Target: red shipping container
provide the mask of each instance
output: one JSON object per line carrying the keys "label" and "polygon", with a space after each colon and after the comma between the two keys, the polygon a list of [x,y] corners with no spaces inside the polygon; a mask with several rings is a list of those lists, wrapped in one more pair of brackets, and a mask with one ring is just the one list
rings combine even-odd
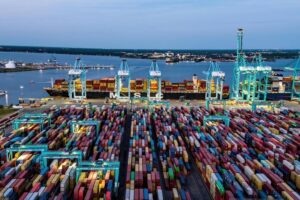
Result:
{"label": "red shipping container", "polygon": [[79,198],[79,200],[83,200],[84,198],[84,194],[85,188],[84,187],[80,187],[79,192],[78,200]]}
{"label": "red shipping container", "polygon": [[28,194],[28,192],[24,192],[26,193],[23,193],[21,197],[20,196],[19,200],[25,200],[25,199]]}

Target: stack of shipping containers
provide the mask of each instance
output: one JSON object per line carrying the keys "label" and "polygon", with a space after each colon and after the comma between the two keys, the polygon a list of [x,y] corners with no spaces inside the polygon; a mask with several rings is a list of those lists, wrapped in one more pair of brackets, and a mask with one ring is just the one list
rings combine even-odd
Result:
{"label": "stack of shipping containers", "polygon": [[150,115],[150,111],[141,109],[136,109],[133,114],[132,119],[130,135],[130,142],[128,155],[126,185],[126,199],[157,199],[161,200],[163,197],[160,181],[160,177],[158,169],[158,161],[155,149],[155,144],[153,138],[153,134],[151,126]]}
{"label": "stack of shipping containers", "polygon": [[161,108],[162,109],[155,109],[152,117],[154,121],[155,127],[155,133],[157,138],[157,142],[159,157],[162,167],[164,181],[166,186],[167,190],[172,191],[172,197],[175,199],[190,199],[190,194],[185,188],[187,183],[186,182],[186,177],[190,172],[191,168],[190,166],[189,157],[186,149],[185,144],[172,118],[170,113],[165,109]]}
{"label": "stack of shipping containers", "polygon": [[[20,124],[20,128],[0,135],[0,199],[111,199],[115,198],[136,199],[161,199],[165,198],[182,199],[188,199],[194,198],[195,190],[191,190],[191,176],[200,175],[207,189],[213,199],[300,199],[299,193],[300,189],[300,112],[283,109],[276,113],[259,110],[255,112],[243,109],[227,111],[231,121],[229,127],[225,126],[222,121],[214,121],[203,124],[203,117],[210,114],[216,115],[224,110],[213,108],[209,111],[202,107],[185,108],[181,107],[174,107],[169,109],[157,108],[151,110],[137,108],[132,111],[131,128],[127,127],[129,131],[125,133],[125,118],[129,118],[126,108],[121,106],[113,107],[65,106],[58,109],[54,106],[45,111],[49,118],[44,121],[42,131],[39,124]],[[92,161],[98,163],[104,161],[122,161],[120,152],[124,133],[129,135],[129,147],[127,163],[125,177],[126,181],[124,197],[120,197],[114,191],[116,173],[112,170],[93,170],[81,171],[76,181],[76,169],[79,163],[76,159],[65,159],[49,158],[46,169],[40,165],[40,152],[15,152],[9,161],[6,157],[6,150],[13,145],[47,145],[50,151],[68,152],[81,151],[83,161]],[[95,120],[99,122],[99,132],[95,125],[77,125],[71,128],[73,121]],[[51,125],[47,122],[51,118]],[[200,187],[195,191],[202,191]]]}

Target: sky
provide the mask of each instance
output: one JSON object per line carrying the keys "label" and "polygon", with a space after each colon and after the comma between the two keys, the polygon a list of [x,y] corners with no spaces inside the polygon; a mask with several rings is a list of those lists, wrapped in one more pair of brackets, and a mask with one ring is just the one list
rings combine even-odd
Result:
{"label": "sky", "polygon": [[300,49],[300,0],[0,0],[1,11],[0,16],[0,45],[44,46],[63,47],[134,49],[236,49],[236,31],[239,26],[245,28],[244,45],[245,49]]}

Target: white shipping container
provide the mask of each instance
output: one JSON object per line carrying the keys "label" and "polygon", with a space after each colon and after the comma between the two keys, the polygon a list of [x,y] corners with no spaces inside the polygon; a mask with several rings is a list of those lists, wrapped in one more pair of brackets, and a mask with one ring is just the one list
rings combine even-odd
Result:
{"label": "white shipping container", "polygon": [[130,189],[130,200],[134,200],[134,190],[132,189]]}

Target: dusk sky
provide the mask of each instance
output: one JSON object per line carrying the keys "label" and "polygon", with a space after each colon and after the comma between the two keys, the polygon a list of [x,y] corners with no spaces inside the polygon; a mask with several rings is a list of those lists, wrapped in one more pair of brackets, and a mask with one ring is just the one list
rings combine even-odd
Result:
{"label": "dusk sky", "polygon": [[274,49],[282,48],[295,49],[300,49],[300,0],[168,0],[0,0],[1,11],[0,18],[0,45],[17,45],[40,46],[71,47],[104,48],[183,49],[232,49],[236,47],[235,39],[237,27],[245,28],[245,48]]}

